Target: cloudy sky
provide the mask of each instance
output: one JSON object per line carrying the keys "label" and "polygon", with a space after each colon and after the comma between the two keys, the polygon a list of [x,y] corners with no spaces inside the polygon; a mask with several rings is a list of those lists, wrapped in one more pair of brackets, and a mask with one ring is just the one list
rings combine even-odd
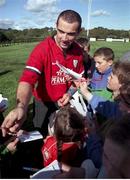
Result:
{"label": "cloudy sky", "polygon": [[68,9],[72,9],[78,12],[81,16],[83,20],[83,22],[82,26],[86,29],[91,29],[95,27],[102,27],[110,29],[117,29],[130,30],[130,0],[0,0],[0,28],[5,28],[3,29],[10,28],[16,29],[35,28],[42,28],[46,26],[49,27],[55,27],[55,22],[59,13],[63,10]]}

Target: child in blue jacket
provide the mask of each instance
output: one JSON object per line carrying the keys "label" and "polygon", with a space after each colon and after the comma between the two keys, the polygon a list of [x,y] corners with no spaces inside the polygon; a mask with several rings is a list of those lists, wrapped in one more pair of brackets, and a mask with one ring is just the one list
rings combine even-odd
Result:
{"label": "child in blue jacket", "polygon": [[95,94],[102,96],[107,99],[111,99],[111,95],[112,95],[111,91],[107,89],[107,84],[108,78],[110,75],[112,71],[112,66],[114,59],[114,53],[112,49],[107,47],[102,47],[98,49],[94,52],[95,69],[93,73],[92,80],[91,78],[89,87],[91,88],[91,91]]}
{"label": "child in blue jacket", "polygon": [[[113,91],[114,102],[107,100],[104,98],[100,96],[91,93],[87,88],[87,83],[84,81],[79,82],[80,86],[78,83],[80,90],[80,91],[83,96],[88,102],[91,106],[97,117],[97,112],[100,116],[100,118],[103,116],[104,120],[113,119],[119,120],[126,114],[130,114],[130,82],[129,78],[130,72],[130,62],[117,61],[113,66],[112,68],[112,72],[109,78],[108,77],[108,82],[107,87]],[[102,140],[97,133],[91,133],[87,141],[86,151],[87,153],[87,157],[91,159],[94,163],[96,167],[96,168],[100,168],[102,163],[102,158],[101,160],[103,150],[102,147]]]}
{"label": "child in blue jacket", "polygon": [[[121,61],[117,61],[113,66],[112,72],[108,80],[108,82],[107,87],[113,91],[113,95],[115,98],[114,102],[109,101],[104,98],[97,95],[91,93],[87,88],[87,83],[84,81],[80,82],[80,91],[83,96],[88,102],[91,106],[93,110],[96,113],[98,113],[105,117],[107,119],[111,117],[111,118],[113,117],[117,119],[121,117],[122,116],[124,111],[129,113],[130,109],[130,82],[129,78],[130,72],[130,62],[124,61],[126,62]],[[123,108],[126,107],[125,109]]]}

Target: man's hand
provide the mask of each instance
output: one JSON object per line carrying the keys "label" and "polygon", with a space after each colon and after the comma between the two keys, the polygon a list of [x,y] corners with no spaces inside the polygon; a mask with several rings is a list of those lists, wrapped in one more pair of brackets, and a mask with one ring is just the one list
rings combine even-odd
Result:
{"label": "man's hand", "polygon": [[25,112],[24,108],[17,107],[10,112],[9,113],[5,118],[1,126],[3,137],[5,137],[7,133],[7,132],[11,132],[14,133],[18,131],[26,118],[26,110]]}
{"label": "man's hand", "polygon": [[62,98],[60,98],[57,102],[59,107],[65,106],[67,103],[68,105],[68,103],[70,99],[70,95],[67,93],[65,93]]}

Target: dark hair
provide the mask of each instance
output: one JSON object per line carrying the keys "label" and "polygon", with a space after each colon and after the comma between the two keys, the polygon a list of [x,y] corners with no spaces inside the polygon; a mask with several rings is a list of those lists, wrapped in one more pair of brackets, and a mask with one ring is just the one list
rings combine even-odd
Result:
{"label": "dark hair", "polygon": [[126,61],[122,62],[124,61],[118,61],[114,63],[112,70],[113,74],[117,76],[120,83],[121,84],[123,85],[124,84],[129,82],[130,81],[129,77],[130,79],[130,62]]}
{"label": "dark hair", "polygon": [[113,60],[114,60],[114,53],[112,49],[107,47],[102,47],[98,49],[94,52],[94,57],[97,56],[104,56],[106,61]]}
{"label": "dark hair", "polygon": [[130,153],[130,114],[126,114],[125,117],[124,115],[120,121],[117,121],[115,118],[115,122],[108,131],[106,135],[106,139],[107,138],[111,140],[116,144],[122,147],[125,151]]}
{"label": "dark hair", "polygon": [[89,40],[90,39],[81,37],[76,40],[79,44],[84,45],[88,45],[89,44]]}
{"label": "dark hair", "polygon": [[56,117],[54,127],[54,133],[56,137],[57,141],[58,153],[58,159],[60,162],[62,155],[62,144],[65,142],[81,142],[83,138],[85,124],[84,126],[84,117],[75,109],[69,106],[64,106],[66,107],[61,108],[59,112],[56,115]]}
{"label": "dark hair", "polygon": [[69,23],[78,22],[79,23],[78,32],[80,31],[82,22],[81,16],[79,15],[80,14],[73,10],[66,10],[62,12],[61,12],[58,17],[57,22],[57,26],[60,18],[61,18],[65,20],[65,21]]}
{"label": "dark hair", "polygon": [[121,86],[120,91],[120,100],[124,102],[122,103],[126,103],[125,104],[129,109],[130,107],[130,79],[129,82],[128,82]]}
{"label": "dark hair", "polygon": [[90,42],[88,38],[85,38],[81,37],[76,40],[78,44],[79,44],[84,47],[85,46],[87,46],[90,50]]}

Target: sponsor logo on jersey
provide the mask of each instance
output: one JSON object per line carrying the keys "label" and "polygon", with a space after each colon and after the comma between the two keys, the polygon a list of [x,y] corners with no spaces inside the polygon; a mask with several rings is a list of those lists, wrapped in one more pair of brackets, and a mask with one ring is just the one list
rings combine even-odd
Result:
{"label": "sponsor logo on jersey", "polygon": [[76,69],[78,62],[78,60],[73,60],[73,65]]}

